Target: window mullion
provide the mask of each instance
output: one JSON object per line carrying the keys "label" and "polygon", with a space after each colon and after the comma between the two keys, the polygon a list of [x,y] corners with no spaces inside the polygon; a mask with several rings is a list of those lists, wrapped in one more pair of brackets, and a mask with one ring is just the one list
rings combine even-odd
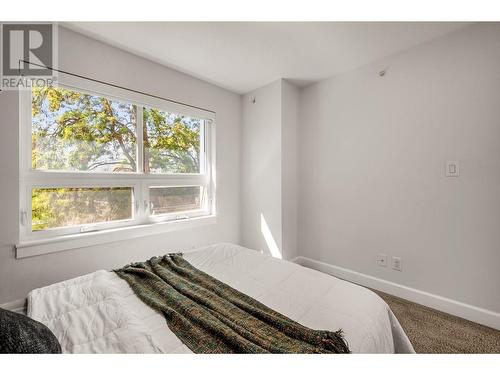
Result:
{"label": "window mullion", "polygon": [[137,154],[137,173],[144,173],[144,152],[143,133],[144,129],[143,118],[143,106],[136,106],[136,112],[137,116],[136,121],[136,132],[137,148],[136,146]]}
{"label": "window mullion", "polygon": [[143,191],[143,183],[142,183],[138,181],[134,184],[134,218],[137,224],[142,224],[144,221],[144,214],[143,207],[142,203],[144,198]]}
{"label": "window mullion", "polygon": [[142,205],[143,221],[145,222],[149,221],[150,215],[150,205],[149,188],[148,184],[144,181],[141,185],[142,193]]}
{"label": "window mullion", "polygon": [[135,186],[135,199],[136,219],[139,224],[143,224],[147,219],[147,213],[144,206],[144,202],[147,198],[145,194],[144,187],[144,183],[142,182],[138,182]]}

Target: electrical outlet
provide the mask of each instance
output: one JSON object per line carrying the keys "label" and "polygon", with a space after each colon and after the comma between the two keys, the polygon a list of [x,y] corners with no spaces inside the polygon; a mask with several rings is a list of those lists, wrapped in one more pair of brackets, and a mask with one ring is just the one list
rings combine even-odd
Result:
{"label": "electrical outlet", "polygon": [[377,264],[382,267],[387,267],[387,255],[382,253],[379,253],[377,256]]}
{"label": "electrical outlet", "polygon": [[398,257],[392,257],[392,269],[398,271],[402,271],[402,258]]}

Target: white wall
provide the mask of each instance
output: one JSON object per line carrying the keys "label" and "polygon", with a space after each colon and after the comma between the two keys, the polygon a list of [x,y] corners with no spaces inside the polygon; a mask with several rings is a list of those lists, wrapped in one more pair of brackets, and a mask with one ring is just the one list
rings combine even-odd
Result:
{"label": "white wall", "polygon": [[[496,24],[478,24],[378,62],[310,86],[301,91],[299,131],[299,241],[300,255],[500,313],[500,26]],[[381,252],[403,258],[403,272],[377,266],[376,255]],[[447,160],[460,160],[460,178],[444,178],[444,165]],[[378,72],[387,68],[385,77],[379,77]]]}
{"label": "white wall", "polygon": [[241,164],[242,208],[241,226],[242,230],[242,244],[247,247],[265,252],[274,256],[282,256],[282,228],[281,173],[281,79],[269,85],[247,94],[242,97],[242,155]]}
{"label": "white wall", "polygon": [[18,97],[16,92],[0,92],[0,122],[2,133],[0,140],[0,208],[0,303],[23,298],[29,290],[100,269],[110,269],[134,261],[142,260],[168,251],[224,241],[239,243],[240,237],[240,189],[239,178],[241,101],[240,96],[215,86],[90,39],[62,28],[59,33],[59,64],[61,69],[194,105],[215,110],[217,118],[216,126],[217,168],[217,224],[150,237],[22,259],[15,259],[14,245],[18,240],[18,125]]}
{"label": "white wall", "polygon": [[282,127],[282,158],[281,162],[282,184],[282,204],[283,250],[285,259],[293,259],[299,255],[298,250],[298,183],[297,150],[298,144],[297,131],[298,127],[299,89],[288,81],[282,79],[282,100],[281,105]]}
{"label": "white wall", "polygon": [[297,216],[298,199],[297,192],[297,131],[299,91],[297,87],[285,80],[281,79],[264,87],[242,96],[242,166],[241,170],[242,186],[242,242],[244,246],[262,251],[276,257],[287,259],[292,259],[298,255]]}

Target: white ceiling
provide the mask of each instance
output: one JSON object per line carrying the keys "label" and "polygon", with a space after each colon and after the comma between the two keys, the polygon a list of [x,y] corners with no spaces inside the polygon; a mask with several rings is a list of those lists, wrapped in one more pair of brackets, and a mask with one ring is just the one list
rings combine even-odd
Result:
{"label": "white ceiling", "polygon": [[63,25],[76,31],[164,65],[210,82],[238,93],[245,93],[281,78],[292,79],[296,84],[303,85],[353,69],[394,53],[454,31],[467,25],[467,23],[401,22],[392,23],[332,22],[315,23],[307,22],[266,23],[178,22],[70,22]]}

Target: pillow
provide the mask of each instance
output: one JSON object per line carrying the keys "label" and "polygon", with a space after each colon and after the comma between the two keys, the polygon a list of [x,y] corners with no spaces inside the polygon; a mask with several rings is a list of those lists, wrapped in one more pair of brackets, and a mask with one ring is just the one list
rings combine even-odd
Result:
{"label": "pillow", "polygon": [[6,310],[0,308],[0,353],[61,353],[61,347],[57,339],[51,331],[43,324],[21,314]]}

